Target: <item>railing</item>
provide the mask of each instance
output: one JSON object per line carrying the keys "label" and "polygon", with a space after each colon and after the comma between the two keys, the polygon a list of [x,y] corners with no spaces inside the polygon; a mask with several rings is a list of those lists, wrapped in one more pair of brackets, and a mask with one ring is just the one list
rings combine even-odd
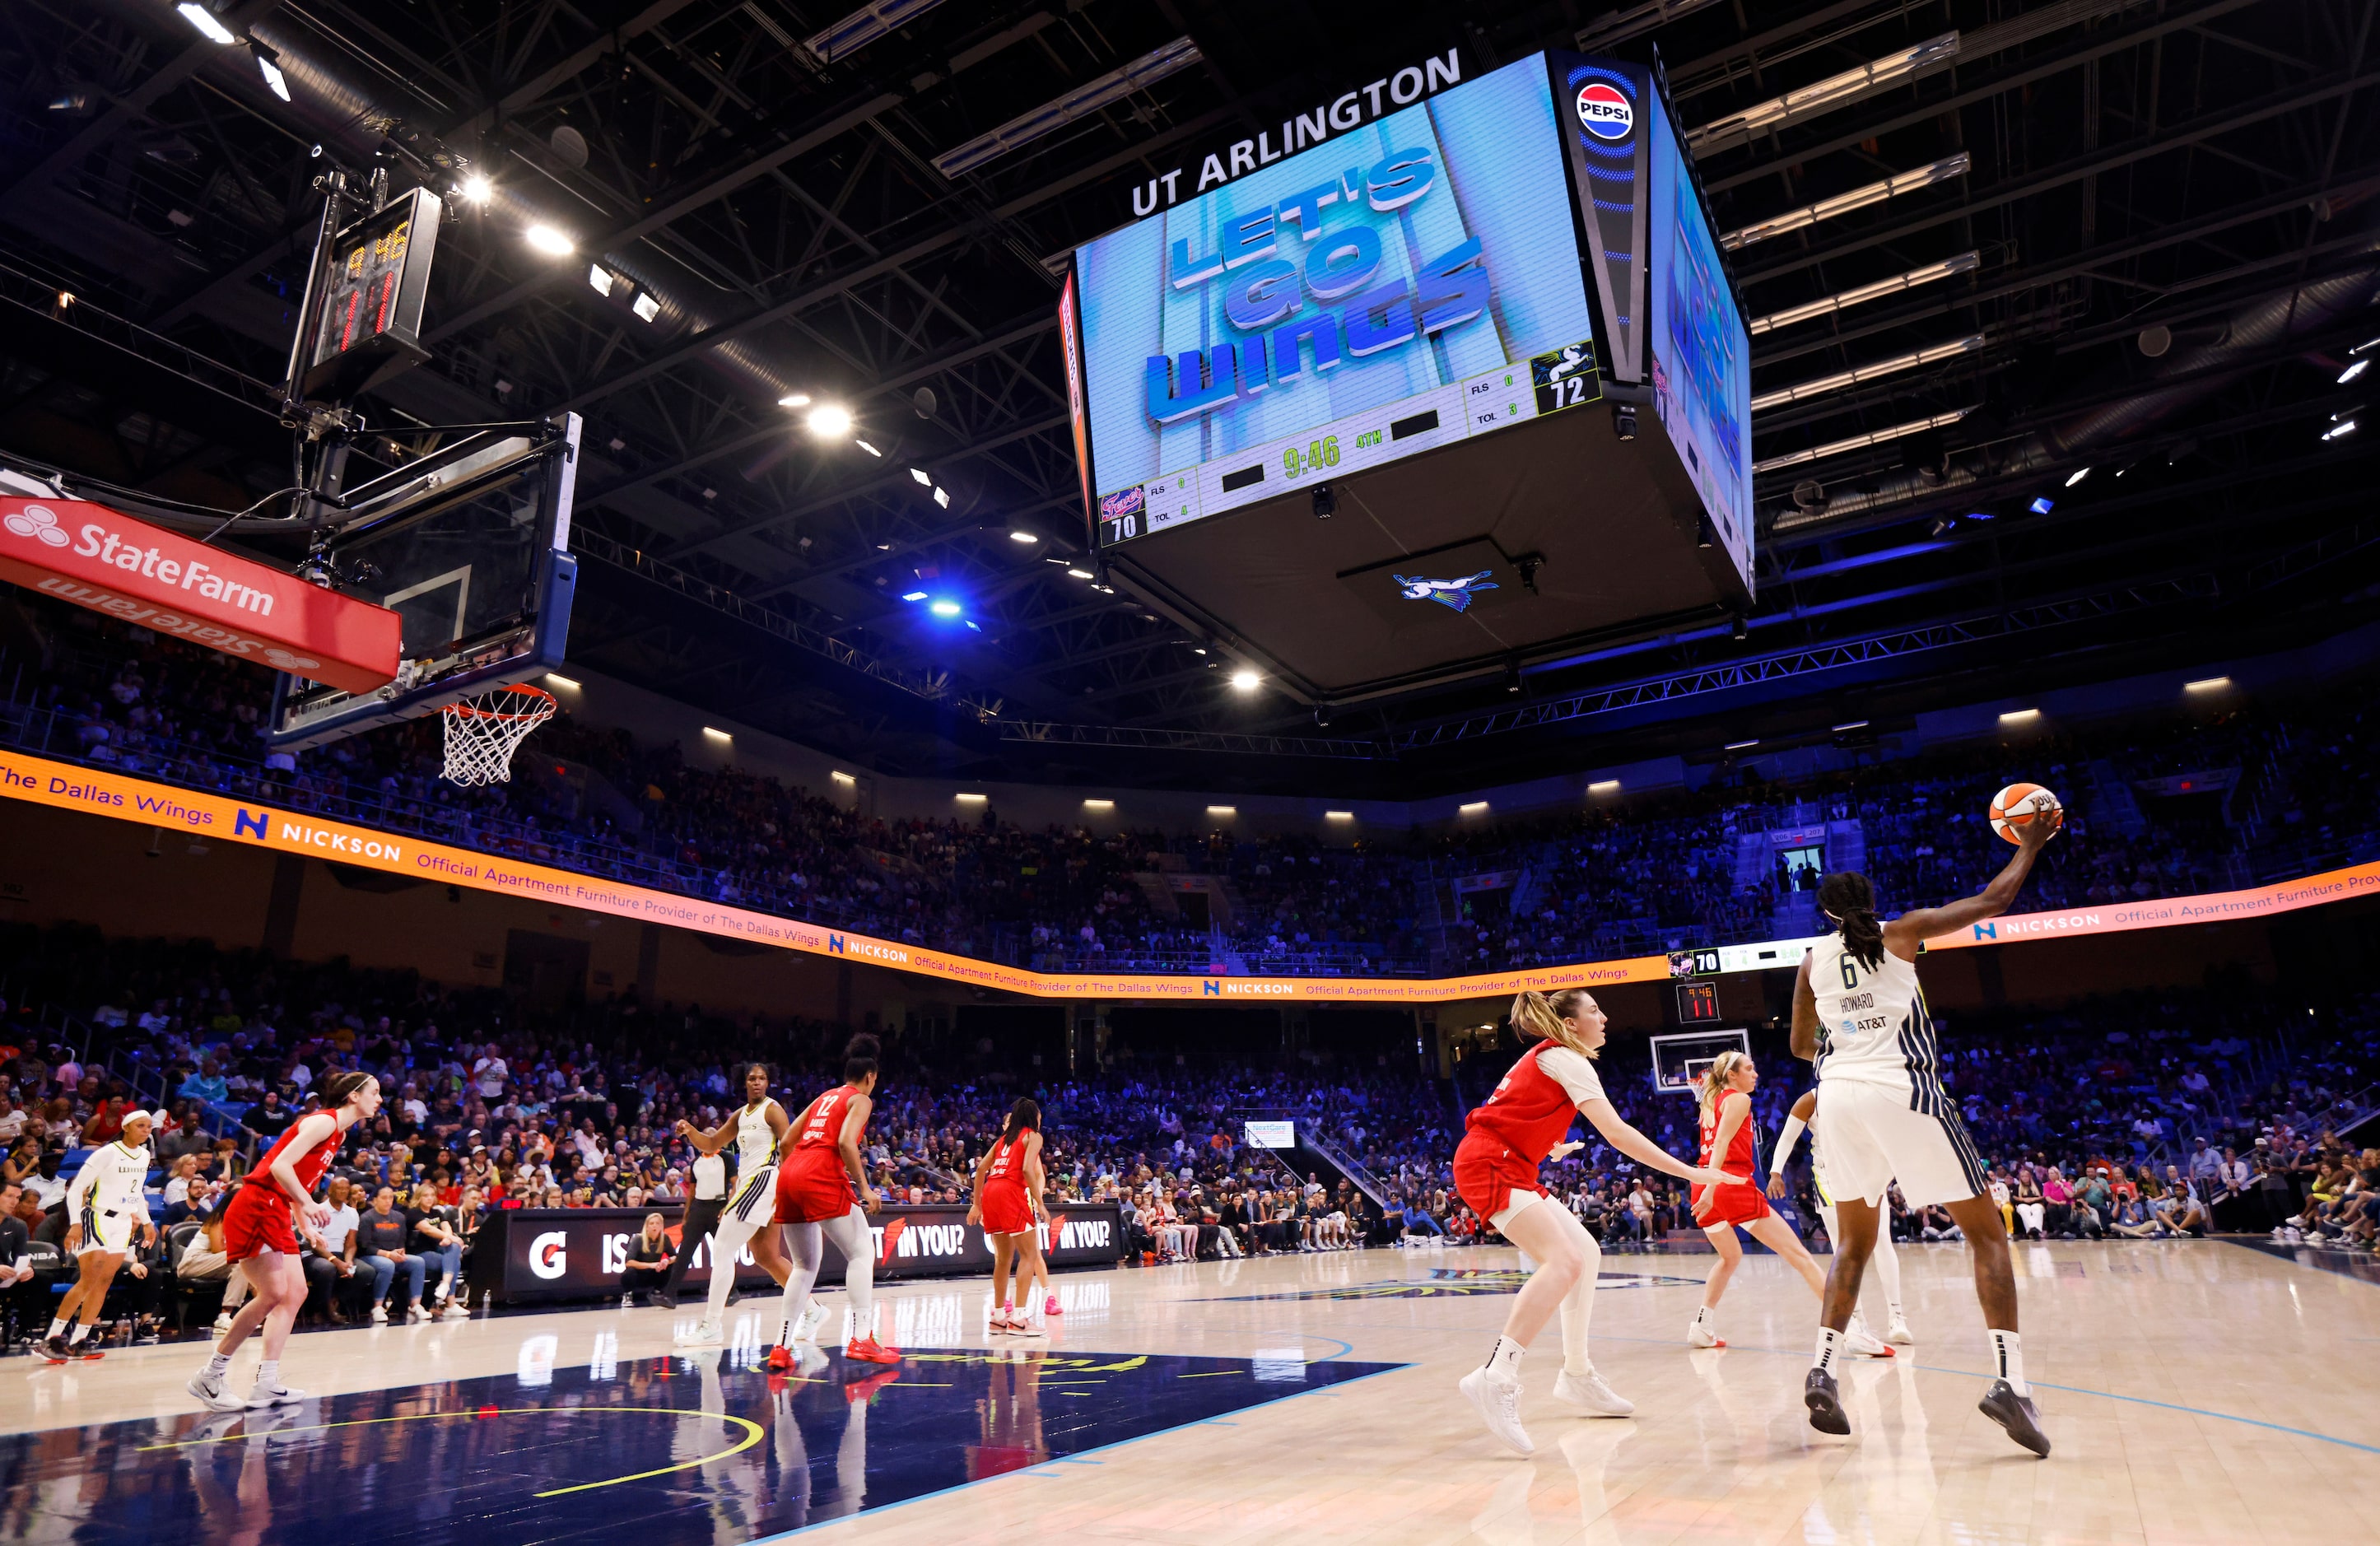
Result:
{"label": "railing", "polygon": [[1385,1210],[1388,1204],[1385,1189],[1370,1173],[1334,1143],[1322,1136],[1317,1125],[1309,1125],[1300,1133],[1301,1142],[1330,1163],[1378,1206]]}

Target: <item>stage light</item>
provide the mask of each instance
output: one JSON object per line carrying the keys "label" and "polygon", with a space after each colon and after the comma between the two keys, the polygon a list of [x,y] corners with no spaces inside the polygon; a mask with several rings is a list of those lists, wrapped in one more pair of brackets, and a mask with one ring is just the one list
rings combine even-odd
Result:
{"label": "stage light", "polygon": [[2341,439],[2354,432],[2358,427],[2356,420],[2350,419],[2335,424],[2324,432],[2321,438],[2325,443]]}
{"label": "stage light", "polygon": [[1826,458],[1953,424],[1964,418],[1971,409],[1961,408],[1834,442],[1809,449],[1755,462],[1753,469],[1758,473]]}
{"label": "stage light", "polygon": [[1740,614],[1733,617],[1730,632],[1731,639],[1738,643],[1748,639],[1749,630],[1748,619]]}
{"label": "stage light", "polygon": [[1254,691],[1261,685],[1261,676],[1255,671],[1243,669],[1232,674],[1230,679],[1232,686],[1236,689],[1243,692]]}
{"label": "stage light", "polygon": [[1210,816],[1232,817],[1236,816],[1236,807],[1229,805],[1211,805],[1206,808],[1207,814]]}
{"label": "stage light", "polygon": [[484,205],[492,200],[493,191],[492,181],[484,176],[476,174],[466,178],[460,189],[461,197],[469,202]]}
{"label": "stage light", "polygon": [[2036,708],[2002,712],[1998,716],[2000,724],[2021,724],[2030,722],[2040,717],[2040,711]]}
{"label": "stage light", "polygon": [[547,673],[544,679],[563,688],[577,690],[582,686],[579,682],[558,674]]}
{"label": "stage light", "polygon": [[1730,232],[1720,238],[1720,247],[1732,250],[1828,220],[1968,173],[1972,160],[1965,151],[1949,157]]}
{"label": "stage light", "polygon": [[2226,676],[2189,682],[2185,684],[2185,690],[2191,692],[2214,691],[2230,687],[2230,679]]}
{"label": "stage light", "polygon": [[2350,363],[2337,378],[2338,383],[2344,384],[2353,382],[2365,372],[2371,362],[2368,359],[2358,359]]}
{"label": "stage light", "polygon": [[705,736],[722,741],[732,741],[733,736],[728,732],[706,725],[702,729],[702,733]]}
{"label": "stage light", "polygon": [[2054,509],[2054,502],[2046,496],[2040,496],[2033,500],[2028,506],[2030,512],[2036,515],[2046,515]]}
{"label": "stage light", "polygon": [[591,288],[602,296],[609,297],[613,292],[615,276],[600,265],[592,265],[589,270],[589,280]]}
{"label": "stage light", "polygon": [[1008,533],[1011,541],[1022,543],[1033,543],[1040,540],[1036,534],[1020,530],[1015,530]]}
{"label": "stage light", "polygon": [[2086,480],[2093,469],[2090,466],[2086,466],[2078,469],[2067,478],[2064,486],[2070,489],[2077,486]]}
{"label": "stage light", "polygon": [[1608,779],[1590,783],[1586,791],[1591,795],[1600,795],[1619,792],[1621,782],[1617,779]]}
{"label": "stage light", "polygon": [[1465,817],[1485,814],[1489,808],[1488,800],[1480,800],[1463,804],[1459,808],[1459,814]]}
{"label": "stage light", "polygon": [[1985,346],[1985,335],[1978,334],[1812,380],[1752,397],[1749,405],[1755,413],[1797,402],[1963,354],[1977,352]]}
{"label": "stage light", "polygon": [[1979,264],[1979,252],[1970,251],[1941,262],[1922,266],[1891,278],[1841,291],[1834,295],[1750,320],[1746,330],[1755,336],[1812,318],[1833,314],[1843,310],[1975,269]]}
{"label": "stage light", "polygon": [[870,443],[863,439],[855,439],[854,443],[856,446],[872,456],[880,458],[883,453]]}
{"label": "stage light", "polygon": [[210,41],[221,44],[230,44],[237,40],[206,6],[192,0],[176,6],[179,14]]}
{"label": "stage light", "polygon": [[796,408],[809,406],[812,400],[808,394],[796,392],[782,396],[777,400],[778,406],[789,408]]}
{"label": "stage light", "polygon": [[250,37],[249,45],[257,61],[262,79],[272,92],[285,103],[292,100],[285,78],[277,64],[278,53]]}
{"label": "stage light", "polygon": [[930,488],[933,483],[932,478],[924,470],[912,467],[909,471],[914,481],[919,485]]}
{"label": "stage light", "polygon": [[1840,734],[1867,727],[1869,721],[1860,720],[1835,724],[1831,728],[1832,733]]}
{"label": "stage light", "polygon": [[983,803],[987,801],[988,796],[981,793],[964,792],[955,794],[953,797],[958,801],[965,803]]}
{"label": "stage light", "polygon": [[920,590],[905,593],[902,598],[905,602],[915,603],[928,599],[928,593]]}
{"label": "stage light", "polygon": [[933,489],[931,496],[938,506],[947,509],[951,502],[947,491],[938,485]]}
{"label": "stage light", "polygon": [[810,434],[817,438],[832,440],[844,438],[851,432],[853,426],[852,415],[845,408],[829,404],[813,408],[806,417],[805,425]]}
{"label": "stage light", "polygon": [[1960,52],[1961,35],[1955,30],[1754,105],[1692,130],[1685,135],[1688,148],[1699,158],[1759,137],[1791,123],[1834,110],[1883,91],[1922,71],[1949,63]]}
{"label": "stage light", "polygon": [[566,257],[575,252],[575,243],[567,235],[553,227],[540,223],[532,225],[523,232],[523,240],[534,250],[543,255],[556,257]]}
{"label": "stage light", "polygon": [[939,600],[930,603],[929,610],[934,615],[945,617],[957,617],[963,610],[959,603],[948,600]]}
{"label": "stage light", "polygon": [[1731,751],[1746,749],[1755,748],[1760,744],[1758,738],[1754,738],[1728,744],[1723,749]]}
{"label": "stage light", "polygon": [[1354,820],[1354,812],[1343,810],[1330,810],[1325,812],[1326,820],[1337,822],[1350,822]]}
{"label": "stage light", "polygon": [[1070,577],[1085,580],[1089,580],[1095,578],[1092,572],[1076,567],[1070,567],[1065,571]]}
{"label": "stage light", "polygon": [[651,323],[659,313],[660,302],[649,290],[638,294],[632,303],[632,310],[642,322]]}
{"label": "stage light", "polygon": [[1111,799],[1086,798],[1082,803],[1086,809],[1102,810],[1113,810],[1115,802]]}

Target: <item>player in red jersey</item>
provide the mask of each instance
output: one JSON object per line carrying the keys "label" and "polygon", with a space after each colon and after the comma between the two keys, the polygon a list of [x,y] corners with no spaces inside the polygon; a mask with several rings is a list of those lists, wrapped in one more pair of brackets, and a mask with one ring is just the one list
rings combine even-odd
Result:
{"label": "player in red jersey", "polygon": [[[278,1360],[309,1291],[296,1239],[300,1221],[309,1235],[329,1221],[330,1210],[312,1194],[350,1127],[377,1114],[382,1095],[377,1080],[368,1073],[342,1072],[326,1077],[320,1088],[321,1108],[298,1119],[275,1140],[223,1206],[225,1251],[250,1285],[251,1296],[219,1342],[206,1367],[188,1382],[188,1391],[212,1409],[224,1411],[291,1405],[304,1393],[281,1385]],[[228,1394],[224,1382],[233,1354],[261,1324],[264,1327],[263,1354],[250,1394],[245,1399]]]}
{"label": "player in red jersey", "polygon": [[874,1334],[872,1284],[875,1241],[866,1215],[880,1209],[880,1199],[867,1179],[859,1147],[872,1107],[872,1093],[878,1082],[878,1041],[865,1034],[854,1037],[846,1047],[843,1084],[815,1099],[793,1124],[794,1139],[778,1168],[776,1214],[791,1269],[784,1282],[781,1338],[768,1358],[771,1369],[790,1369],[795,1360],[790,1345],[822,1260],[822,1235],[844,1253],[854,1333],[845,1349],[846,1359],[877,1364],[899,1363],[899,1351],[880,1344]]}
{"label": "player in red jersey", "polygon": [[1531,990],[1514,998],[1510,1017],[1523,1039],[1535,1041],[1483,1105],[1470,1112],[1452,1171],[1463,1201],[1539,1265],[1521,1290],[1487,1364],[1464,1376],[1460,1386],[1491,1432],[1524,1455],[1535,1450],[1517,1416],[1523,1351],[1560,1311],[1565,1364],[1554,1385],[1556,1398],[1585,1415],[1624,1417],[1635,1409],[1604,1382],[1588,1356],[1587,1332],[1599,1266],[1599,1246],[1568,1208],[1548,1202],[1536,1171],[1582,1114],[1615,1149],[1645,1165],[1723,1191],[1747,1178],[1686,1165],[1660,1149],[1621,1117],[1603,1092],[1591,1061],[1606,1039],[1606,1016],[1585,990],[1571,990],[1550,996]]}
{"label": "player in red jersey", "polygon": [[[1790,1223],[1769,1208],[1757,1184],[1720,1189],[1711,1198],[1698,1186],[1693,1193],[1695,1217],[1719,1258],[1706,1280],[1704,1299],[1687,1331],[1688,1342],[1696,1348],[1725,1347],[1716,1330],[1716,1309],[1743,1256],[1734,1230],[1739,1226],[1787,1262],[1823,1301],[1826,1278]],[[1730,1049],[1716,1057],[1700,1077],[1700,1163],[1709,1166],[1723,1152],[1718,1168],[1750,1182],[1755,1166],[1755,1137],[1749,1099],[1758,1081],[1757,1067],[1747,1053]],[[1893,1349],[1870,1334],[1855,1319],[1845,1338],[1852,1350],[1869,1357],[1889,1357]]]}
{"label": "player in red jersey", "polygon": [[[994,1303],[989,1326],[994,1331],[1030,1333],[1034,1330],[1029,1318],[1036,1282],[1046,1294],[1050,1285],[1038,1234],[1047,1218],[1043,1196],[1046,1184],[1040,1162],[1040,1113],[1037,1102],[1022,1097],[1014,1105],[994,1145],[978,1160],[973,1175],[974,1198],[967,1223],[982,1224],[992,1250]],[[1059,1313],[1054,1293],[1048,1294],[1044,1314]],[[1015,1299],[1008,1296],[1012,1266],[1019,1282]],[[1027,1309],[1022,1313],[1014,1308],[1020,1299]]]}

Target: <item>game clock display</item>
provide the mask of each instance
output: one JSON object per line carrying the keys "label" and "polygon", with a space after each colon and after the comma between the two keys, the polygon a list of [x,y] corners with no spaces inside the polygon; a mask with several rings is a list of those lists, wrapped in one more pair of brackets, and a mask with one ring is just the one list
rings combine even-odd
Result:
{"label": "game clock display", "polygon": [[1675,984],[1679,1023],[1688,1025],[1716,1022],[1720,1017],[1718,998],[1718,987],[1715,981],[1687,981]]}
{"label": "game clock display", "polygon": [[419,331],[436,240],[443,213],[442,201],[427,189],[419,189],[341,228],[328,248],[316,306],[300,353],[300,394],[307,401],[341,402],[428,357],[419,341]]}

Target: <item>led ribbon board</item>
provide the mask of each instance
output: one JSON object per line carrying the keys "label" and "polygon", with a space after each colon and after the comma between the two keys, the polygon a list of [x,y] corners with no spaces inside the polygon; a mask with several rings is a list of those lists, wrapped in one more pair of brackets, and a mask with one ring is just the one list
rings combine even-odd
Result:
{"label": "led ribbon board", "polygon": [[[1190,977],[1122,972],[1038,972],[663,892],[122,774],[0,749],[0,797],[439,882],[466,888],[772,945],[803,954],[868,963],[932,978],[1050,999],[1421,1004],[1672,979],[1672,958],[1657,956],[1434,980],[1339,978]],[[1927,943],[1928,951],[2265,917],[2380,893],[2380,860],[2252,890],[2003,917]],[[1719,947],[1723,972],[1796,967],[1809,941]]]}
{"label": "led ribbon board", "polygon": [[1077,249],[1075,259],[1094,522],[1102,545],[1113,544],[1597,398],[1596,337],[1582,276],[1560,121],[1544,55],[1515,63],[1252,172]]}

